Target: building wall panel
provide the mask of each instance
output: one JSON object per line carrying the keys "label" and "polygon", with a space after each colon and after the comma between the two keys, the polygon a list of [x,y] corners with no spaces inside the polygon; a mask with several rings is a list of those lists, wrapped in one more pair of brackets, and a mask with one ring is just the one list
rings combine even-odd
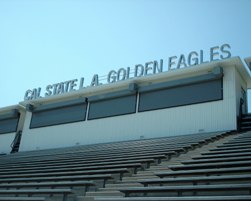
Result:
{"label": "building wall panel", "polygon": [[16,132],[15,134],[15,132],[11,132],[9,133],[1,134],[0,137],[0,143],[1,141],[0,149],[0,153],[6,153],[6,154],[10,153],[12,148],[11,149],[11,144],[13,141],[15,137]]}
{"label": "building wall panel", "polygon": [[79,145],[86,144],[90,144],[137,139],[159,137],[175,135],[194,134],[198,133],[235,130],[236,128],[236,118],[235,75],[234,67],[224,68],[223,87],[223,100],[209,102],[171,108],[136,113],[119,116],[72,123],[40,128],[29,129],[30,119],[31,121],[31,113],[27,112],[25,121],[24,132],[20,149],[22,151],[26,150],[41,149]]}

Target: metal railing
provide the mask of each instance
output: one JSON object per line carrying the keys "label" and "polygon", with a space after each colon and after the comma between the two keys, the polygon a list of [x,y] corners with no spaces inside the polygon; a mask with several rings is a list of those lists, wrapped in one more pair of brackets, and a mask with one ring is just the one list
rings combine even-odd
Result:
{"label": "metal railing", "polygon": [[240,100],[239,109],[238,122],[238,126],[237,124],[238,128],[237,128],[240,133],[241,130],[241,122],[243,114],[243,110],[242,110],[244,102],[244,101],[241,97]]}
{"label": "metal railing", "polygon": [[21,137],[22,133],[21,129],[20,131],[17,132],[13,141],[10,146],[12,149],[13,152],[13,148],[17,145],[16,144],[20,142]]}

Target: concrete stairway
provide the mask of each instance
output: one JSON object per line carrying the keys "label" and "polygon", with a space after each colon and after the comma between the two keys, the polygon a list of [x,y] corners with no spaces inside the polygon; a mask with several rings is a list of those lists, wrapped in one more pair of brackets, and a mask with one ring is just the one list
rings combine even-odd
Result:
{"label": "concrete stairway", "polygon": [[251,114],[246,114],[242,116],[241,119],[240,126],[240,130],[241,132],[250,131],[251,129]]}
{"label": "concrete stairway", "polygon": [[114,181],[114,183],[108,183],[105,188],[100,188],[96,190],[98,191],[92,192],[88,192],[87,191],[86,196],[78,196],[78,201],[91,201],[95,200],[95,197],[124,197],[124,194],[117,190],[120,188],[123,187],[137,187],[144,186],[136,181],[143,179],[159,178],[153,173],[157,171],[159,172],[162,171],[173,171],[168,168],[169,165],[177,165],[181,164],[181,161],[188,160],[192,159],[192,157],[200,155],[201,152],[206,152],[210,149],[215,148],[219,145],[222,145],[223,143],[228,141],[236,137],[236,136],[237,135],[233,134],[209,143],[182,154],[175,156],[168,160],[162,160],[161,164],[156,165],[152,165],[147,169],[143,171],[138,171],[137,174],[133,174],[130,176],[123,177],[122,181]]}

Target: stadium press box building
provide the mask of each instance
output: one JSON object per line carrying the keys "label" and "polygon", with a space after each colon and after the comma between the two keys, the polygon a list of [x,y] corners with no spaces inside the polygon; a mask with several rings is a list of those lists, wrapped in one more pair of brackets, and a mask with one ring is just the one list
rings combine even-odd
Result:
{"label": "stadium press box building", "polygon": [[[225,49],[219,46],[219,53],[215,53],[217,48],[213,48],[210,62],[202,62],[172,69],[173,64],[182,65],[182,58],[177,58],[177,62],[174,61],[175,57],[169,58],[169,70],[163,71],[163,60],[148,62],[144,64],[135,66],[134,76],[130,77],[131,73],[129,68],[109,72],[107,84],[99,84],[98,75],[94,76],[90,87],[83,87],[84,78],[69,81],[47,86],[43,97],[41,88],[25,91],[25,100],[16,105],[0,109],[0,153],[10,153],[17,143],[19,151],[39,150],[43,149],[74,146],[121,141],[136,140],[168,136],[239,130],[239,117],[247,112],[247,91],[251,86],[250,70],[247,66],[251,63],[251,58],[245,59],[246,64],[238,57],[230,57]],[[217,55],[221,58],[216,59]]]}

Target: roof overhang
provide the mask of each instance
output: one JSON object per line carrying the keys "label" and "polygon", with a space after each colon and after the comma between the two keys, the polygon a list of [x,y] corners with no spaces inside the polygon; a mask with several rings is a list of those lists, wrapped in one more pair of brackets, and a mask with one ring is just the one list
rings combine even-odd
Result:
{"label": "roof overhang", "polygon": [[25,107],[23,105],[19,104],[18,105],[14,105],[1,108],[0,109],[0,113],[1,115],[4,114],[8,113],[13,110],[24,111],[25,109]]}
{"label": "roof overhang", "polygon": [[[127,89],[130,84],[135,83],[141,85],[149,85],[153,83],[156,83],[165,81],[172,80],[194,76],[202,74],[206,72],[210,72],[216,67],[221,67],[225,68],[234,66],[246,82],[248,88],[251,88],[251,76],[250,69],[244,65],[240,57],[233,57],[228,59],[210,62],[211,63],[205,63],[184,68],[166,71],[161,73],[144,76],[140,77],[136,77],[122,81],[119,81],[114,83],[101,85],[93,87],[87,87],[79,90],[66,93],[62,94],[55,95],[33,100],[25,101],[19,103],[25,107],[27,104],[40,105],[60,101],[93,96],[101,94]],[[249,57],[245,62],[251,62],[251,57]]]}

